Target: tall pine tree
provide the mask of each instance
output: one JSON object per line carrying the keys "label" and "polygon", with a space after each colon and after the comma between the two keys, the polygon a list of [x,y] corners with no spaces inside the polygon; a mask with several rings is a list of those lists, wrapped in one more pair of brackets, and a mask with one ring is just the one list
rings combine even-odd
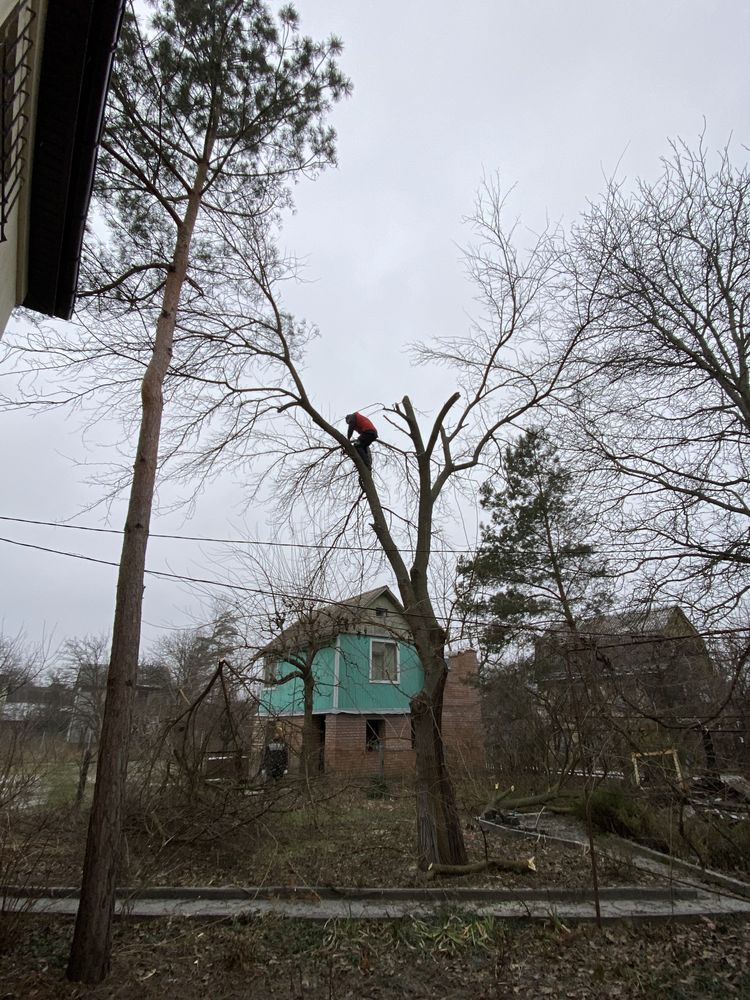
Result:
{"label": "tall pine tree", "polygon": [[480,496],[482,508],[490,514],[490,523],[482,526],[481,543],[475,555],[459,562],[459,589],[462,612],[469,623],[474,622],[483,651],[492,656],[519,654],[539,629],[562,624],[571,628],[583,618],[598,613],[608,601],[609,583],[606,563],[590,540],[593,528],[591,513],[578,491],[574,474],[561,464],[556,446],[544,428],[531,427],[513,445],[506,447],[503,458],[504,486],[498,490],[490,480],[482,485]]}
{"label": "tall pine tree", "polygon": [[[253,298],[253,274],[246,261],[256,261],[256,294],[262,298],[263,255],[274,253],[267,234],[287,200],[290,181],[333,160],[334,135],[324,118],[332,103],[349,90],[335,62],[341,45],[335,38],[319,44],[299,34],[297,15],[290,5],[274,16],[262,0],[152,0],[155,11],[147,25],[138,20],[132,2],[126,13],[114,71],[95,194],[98,222],[87,246],[83,279],[99,317],[88,362],[135,359],[140,366],[140,424],[119,571],[105,707],[79,906],[68,970],[69,979],[97,982],[107,976],[140,635],[146,554],[159,460],[165,393],[173,401],[172,385],[191,380],[199,428],[211,408],[204,399],[211,371],[215,382],[237,380],[243,367],[225,369],[224,359],[234,353],[244,354],[262,332],[262,323],[244,324]],[[245,325],[238,344],[229,343],[229,330]]]}

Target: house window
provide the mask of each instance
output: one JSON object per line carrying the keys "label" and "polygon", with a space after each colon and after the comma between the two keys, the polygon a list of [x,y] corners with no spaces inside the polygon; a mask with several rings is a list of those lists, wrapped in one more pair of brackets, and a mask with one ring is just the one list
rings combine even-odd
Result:
{"label": "house window", "polygon": [[383,718],[370,718],[366,720],[366,732],[365,749],[369,752],[379,752],[384,741],[385,733],[385,724]]}
{"label": "house window", "polygon": [[277,680],[278,674],[279,658],[274,655],[267,655],[264,660],[264,680],[266,684],[272,684]]}
{"label": "house window", "polygon": [[34,15],[28,8],[27,0],[20,0],[0,27],[0,77],[1,81],[0,120],[0,242],[7,240],[6,225],[20,194],[26,156],[28,113],[32,39],[31,26]]}
{"label": "house window", "polygon": [[395,641],[372,639],[370,651],[370,682],[398,683],[399,675],[398,645]]}

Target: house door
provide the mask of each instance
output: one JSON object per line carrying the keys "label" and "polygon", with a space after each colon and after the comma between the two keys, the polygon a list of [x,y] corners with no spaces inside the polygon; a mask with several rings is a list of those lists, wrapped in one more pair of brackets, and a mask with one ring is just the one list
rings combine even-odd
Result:
{"label": "house door", "polygon": [[318,767],[319,772],[323,773],[325,769],[325,761],[324,757],[325,749],[325,741],[326,719],[325,715],[317,715],[313,717],[317,753]]}

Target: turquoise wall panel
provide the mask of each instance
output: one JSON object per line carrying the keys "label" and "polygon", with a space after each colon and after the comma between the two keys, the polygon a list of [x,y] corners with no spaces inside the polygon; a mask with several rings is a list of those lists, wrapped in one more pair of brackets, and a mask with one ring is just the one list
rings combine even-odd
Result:
{"label": "turquoise wall panel", "polygon": [[371,637],[364,635],[341,635],[340,639],[338,709],[345,711],[356,711],[376,714],[380,711],[408,711],[410,698],[422,687],[422,675],[421,666],[414,648],[399,642],[399,674],[398,683],[370,681],[370,653]]}
{"label": "turquoise wall panel", "polygon": [[[409,711],[409,699],[420,690],[423,680],[421,664],[413,646],[398,642],[399,674],[398,683],[370,681],[370,655],[371,637],[366,635],[345,634],[338,637],[338,647],[329,647],[318,652],[314,661],[316,680],[314,711],[323,712],[334,710],[377,714],[384,711]],[[296,678],[276,687],[265,688],[261,700],[261,711],[273,714],[303,714],[303,689],[301,680]],[[276,676],[283,676],[292,669],[288,663],[280,662]],[[335,673],[338,664],[338,700],[334,693]]]}
{"label": "turquoise wall panel", "polygon": [[[264,688],[261,700],[261,710],[273,714],[302,714],[304,708],[302,679],[294,678],[285,683],[274,687]],[[333,698],[334,663],[334,651],[331,647],[318,651],[313,662],[313,669],[316,679],[316,686],[314,700],[314,710],[323,711],[331,709]],[[295,668],[286,661],[280,661],[276,673],[277,677],[283,677]]]}

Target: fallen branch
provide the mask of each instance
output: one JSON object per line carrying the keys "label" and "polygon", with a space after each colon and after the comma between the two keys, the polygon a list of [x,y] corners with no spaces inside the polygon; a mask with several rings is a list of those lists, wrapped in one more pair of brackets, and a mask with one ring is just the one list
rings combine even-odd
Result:
{"label": "fallen branch", "polygon": [[431,880],[438,876],[462,876],[487,871],[509,871],[519,873],[536,872],[535,858],[531,857],[525,861],[515,861],[495,859],[488,859],[461,865],[434,863],[430,865],[426,873],[426,879]]}
{"label": "fallen branch", "polygon": [[513,786],[509,789],[495,796],[486,806],[484,812],[497,811],[502,804],[502,811],[513,811],[538,805],[544,805],[557,799],[566,797],[571,793],[561,792],[560,782],[543,792],[536,794],[512,799],[508,798],[514,790]]}

